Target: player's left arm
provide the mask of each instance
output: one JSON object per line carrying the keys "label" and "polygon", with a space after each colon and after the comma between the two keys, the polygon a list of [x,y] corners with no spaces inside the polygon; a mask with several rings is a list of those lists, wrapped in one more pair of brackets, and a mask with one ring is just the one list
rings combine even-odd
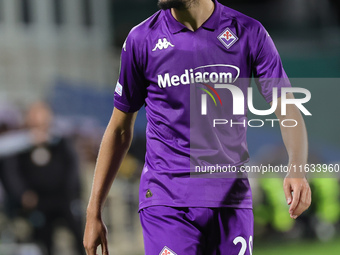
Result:
{"label": "player's left arm", "polygon": [[[289,157],[289,165],[296,166],[304,165],[307,163],[308,149],[308,142],[307,133],[304,121],[299,109],[295,105],[289,104],[287,107],[286,115],[281,115],[281,97],[278,100],[278,106],[275,113],[280,122],[286,119],[293,119],[297,121],[297,126],[293,127],[285,127],[281,125],[280,126],[282,137],[284,143]],[[290,205],[289,212],[291,218],[295,219],[306,210],[307,210],[311,203],[311,190],[310,188],[304,172],[299,172],[300,168],[296,168],[296,172],[292,166],[291,171],[287,175],[284,180],[283,186],[285,195],[288,205]],[[293,93],[289,93],[285,96],[288,98],[294,98]]]}

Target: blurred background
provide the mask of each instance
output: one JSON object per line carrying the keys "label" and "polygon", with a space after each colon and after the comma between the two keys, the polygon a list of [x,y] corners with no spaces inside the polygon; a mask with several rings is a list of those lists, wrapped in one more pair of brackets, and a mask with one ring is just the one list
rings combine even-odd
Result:
{"label": "blurred background", "polygon": [[[96,157],[101,138],[112,111],[114,87],[118,76],[120,52],[124,41],[131,28],[157,11],[157,0],[0,0],[0,249],[0,255],[84,254],[81,243],[86,206],[90,191]],[[226,5],[259,20],[269,31],[281,55],[285,70],[295,86],[310,89],[313,98],[307,105],[313,116],[306,118],[310,141],[310,163],[340,163],[339,109],[340,77],[340,0],[220,0]],[[340,217],[339,180],[335,178],[315,178],[310,180],[313,191],[313,206],[295,222],[289,218],[282,188],[282,179],[278,178],[251,179],[254,199],[255,231],[254,254],[322,254],[327,248],[327,254],[340,254]],[[145,110],[141,108],[136,122],[134,142],[109,195],[103,215],[110,231],[109,241],[112,254],[136,255],[143,254],[143,244],[138,214],[138,185],[145,154]],[[287,159],[278,128],[250,129],[248,140],[252,163],[285,164]],[[266,107],[264,100],[257,95],[258,107]]]}

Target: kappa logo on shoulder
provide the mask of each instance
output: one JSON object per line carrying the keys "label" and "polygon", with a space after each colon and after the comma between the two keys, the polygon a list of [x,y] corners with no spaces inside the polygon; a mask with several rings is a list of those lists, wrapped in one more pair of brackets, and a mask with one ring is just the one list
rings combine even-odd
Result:
{"label": "kappa logo on shoulder", "polygon": [[168,38],[164,38],[162,39],[158,39],[158,43],[157,43],[152,51],[156,51],[157,49],[161,50],[166,49],[170,46],[173,47],[175,46],[170,42],[166,39]]}
{"label": "kappa logo on shoulder", "polygon": [[227,28],[217,37],[220,42],[228,49],[233,45],[234,45],[238,38],[231,30],[232,29]]}
{"label": "kappa logo on shoulder", "polygon": [[164,247],[160,253],[158,254],[161,255],[178,255],[175,253],[166,246],[164,246]]}

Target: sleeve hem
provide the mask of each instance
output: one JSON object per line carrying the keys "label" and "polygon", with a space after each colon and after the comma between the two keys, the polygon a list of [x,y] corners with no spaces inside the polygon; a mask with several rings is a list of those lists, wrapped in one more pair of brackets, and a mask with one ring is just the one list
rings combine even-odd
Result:
{"label": "sleeve hem", "polygon": [[[282,95],[281,91],[282,93],[281,89],[285,87],[291,87],[291,84],[290,83],[286,83],[288,84],[284,84],[283,86],[277,86],[278,89],[277,94],[277,98],[281,98],[281,93]],[[265,97],[263,94],[263,96],[266,102],[270,104],[273,100],[272,99],[273,95],[272,97],[272,93],[269,94],[268,93]]]}
{"label": "sleeve hem", "polygon": [[138,111],[140,108],[141,107],[137,108],[132,108],[128,105],[122,103],[116,100],[114,102],[114,107],[121,111],[130,113]]}

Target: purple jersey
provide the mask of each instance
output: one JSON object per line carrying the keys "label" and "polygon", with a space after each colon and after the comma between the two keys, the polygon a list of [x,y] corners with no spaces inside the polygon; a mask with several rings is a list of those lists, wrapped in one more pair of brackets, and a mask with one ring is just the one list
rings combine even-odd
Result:
{"label": "purple jersey", "polygon": [[[247,178],[190,178],[191,135],[196,135],[190,131],[191,98],[190,94],[194,84],[201,84],[212,87],[208,84],[236,84],[245,93],[250,84],[249,78],[253,76],[258,78],[259,90],[268,103],[272,100],[272,87],[289,86],[289,83],[278,83],[268,82],[266,78],[286,78],[279,55],[269,35],[259,22],[225,6],[215,1],[215,9],[212,15],[200,28],[193,32],[174,19],[170,10],[162,10],[131,30],[123,46],[121,57],[121,67],[119,79],[116,86],[114,106],[123,112],[135,112],[145,104],[148,123],[146,131],[147,143],[145,162],[140,184],[140,209],[153,205],[161,205],[179,207],[225,207],[252,208],[250,187]],[[227,165],[240,166],[249,160],[246,138],[246,128],[235,128],[212,136],[203,135],[204,154],[219,157]],[[227,109],[232,108],[232,100],[223,102],[223,108]],[[246,118],[246,114],[238,118]]]}

